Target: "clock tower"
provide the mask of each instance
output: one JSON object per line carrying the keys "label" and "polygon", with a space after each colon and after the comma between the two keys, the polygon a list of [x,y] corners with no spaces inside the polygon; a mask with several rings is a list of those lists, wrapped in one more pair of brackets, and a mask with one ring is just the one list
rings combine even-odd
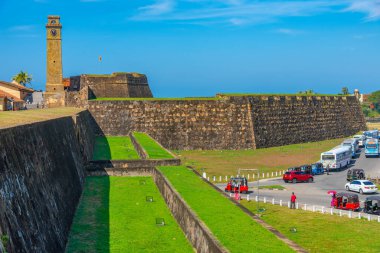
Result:
{"label": "clock tower", "polygon": [[62,77],[62,58],[61,35],[61,31],[62,27],[59,16],[48,16],[48,23],[46,24],[47,40],[47,70],[46,83],[45,102],[48,107],[53,107],[64,106],[64,102],[65,94],[63,82]]}

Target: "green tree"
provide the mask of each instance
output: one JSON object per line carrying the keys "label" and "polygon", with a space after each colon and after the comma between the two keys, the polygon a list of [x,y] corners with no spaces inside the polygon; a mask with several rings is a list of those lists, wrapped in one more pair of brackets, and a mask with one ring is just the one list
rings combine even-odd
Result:
{"label": "green tree", "polygon": [[26,72],[20,71],[19,73],[14,76],[13,76],[12,80],[13,80],[22,85],[25,86],[28,84],[31,84],[32,78],[33,77]]}
{"label": "green tree", "polygon": [[372,92],[370,96],[368,96],[368,101],[375,103],[379,103],[380,101],[380,90],[377,91],[373,92]]}
{"label": "green tree", "polygon": [[342,94],[345,95],[349,95],[350,94],[348,88],[347,87],[343,87],[342,90]]}

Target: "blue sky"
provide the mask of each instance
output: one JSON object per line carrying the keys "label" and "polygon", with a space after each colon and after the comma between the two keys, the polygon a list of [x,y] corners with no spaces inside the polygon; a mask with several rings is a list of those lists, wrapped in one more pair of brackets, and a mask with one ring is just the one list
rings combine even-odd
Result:
{"label": "blue sky", "polygon": [[[0,80],[9,81],[13,75],[22,70],[33,75],[33,88],[44,89],[46,77],[46,52],[45,25],[49,14],[60,15],[63,26],[63,69],[65,77],[86,73],[139,72],[147,74],[154,95],[158,97],[209,96],[224,92],[247,93],[290,93],[310,89],[322,93],[338,93],[344,85],[351,90],[358,88],[364,93],[379,89],[380,77],[380,0],[339,0],[297,1],[191,0],[148,0],[67,0],[63,1],[41,0],[0,0]],[[102,55],[102,62],[97,60]]]}

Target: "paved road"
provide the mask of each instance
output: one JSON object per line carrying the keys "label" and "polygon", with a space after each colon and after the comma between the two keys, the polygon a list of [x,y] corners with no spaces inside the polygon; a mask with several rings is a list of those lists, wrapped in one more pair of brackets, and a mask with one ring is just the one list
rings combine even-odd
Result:
{"label": "paved road", "polygon": [[[273,197],[277,201],[281,200],[287,202],[290,198],[291,192],[295,192],[297,199],[300,203],[305,203],[308,205],[314,205],[328,207],[330,206],[331,197],[327,193],[328,190],[333,190],[346,192],[345,188],[347,169],[339,172],[331,172],[330,175],[318,175],[314,177],[314,183],[303,183],[291,184],[283,182],[282,178],[266,179],[260,181],[260,185],[281,185],[286,187],[286,191],[264,190],[259,190],[260,197],[266,197],[270,202]],[[354,160],[350,168],[360,168],[365,170],[366,176],[376,177],[380,177],[380,158],[367,158],[362,154],[358,154],[358,158]],[[257,182],[249,184],[250,189],[254,189],[254,192],[249,194],[252,200],[258,193],[257,188]],[[226,183],[221,184],[217,184],[218,187],[224,190]],[[359,195],[360,200],[364,201],[367,195]]]}

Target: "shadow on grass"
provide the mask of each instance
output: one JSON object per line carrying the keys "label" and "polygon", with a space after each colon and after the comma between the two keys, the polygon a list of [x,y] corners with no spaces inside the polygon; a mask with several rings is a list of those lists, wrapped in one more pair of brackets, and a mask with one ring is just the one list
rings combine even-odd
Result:
{"label": "shadow on grass", "polygon": [[105,136],[97,136],[95,140],[95,143],[93,155],[93,160],[111,160],[111,153],[110,146],[108,140]]}
{"label": "shadow on grass", "polygon": [[108,176],[95,177],[95,176],[87,177],[82,197],[79,205],[77,209],[71,229],[67,246],[66,251],[68,253],[74,252],[75,253],[89,252],[110,253],[110,222],[109,205],[110,181]]}

